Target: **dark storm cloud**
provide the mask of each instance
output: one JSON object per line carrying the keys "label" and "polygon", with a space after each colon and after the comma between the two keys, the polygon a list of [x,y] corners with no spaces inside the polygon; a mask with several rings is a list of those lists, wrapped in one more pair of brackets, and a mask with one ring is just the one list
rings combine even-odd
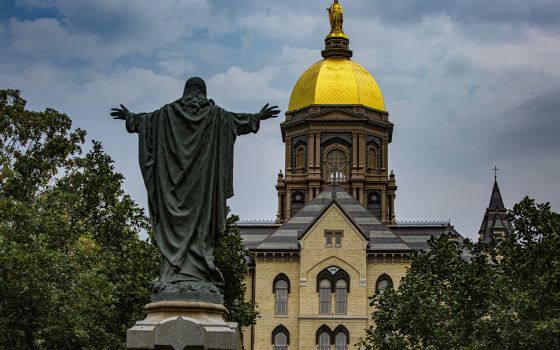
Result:
{"label": "dark storm cloud", "polygon": [[481,146],[498,154],[503,158],[514,160],[518,159],[520,155],[536,157],[560,157],[560,87],[558,89],[528,98],[526,101],[516,106],[505,113],[496,117],[494,121],[487,126],[490,135]]}
{"label": "dark storm cloud", "polygon": [[[399,189],[396,203],[399,219],[451,219],[462,234],[475,234],[490,194],[493,177],[490,169],[495,165],[502,169],[502,194],[510,206],[527,193],[560,208],[560,188],[556,183],[560,175],[558,156],[560,64],[560,0],[456,0],[341,0],[345,10],[345,31],[349,34],[354,57],[376,77],[396,128],[390,150],[390,167],[396,172]],[[126,190],[145,205],[145,193],[135,159],[129,152],[136,147],[135,138],[125,137],[121,126],[106,121],[108,109],[121,102],[138,111],[149,111],[177,97],[188,75],[201,75],[207,80],[211,97],[227,109],[246,112],[257,111],[267,100],[286,108],[292,87],[301,73],[319,57],[329,27],[326,8],[333,0],[238,0],[234,1],[212,0],[24,0],[0,2],[0,48],[0,79],[6,87],[20,88],[36,110],[50,105],[72,116],[76,125],[87,129],[91,138],[100,139],[127,178]],[[244,218],[273,218],[276,209],[275,180],[284,159],[278,119],[266,124],[256,137],[239,139],[235,169],[236,195],[231,203],[233,210]]]}
{"label": "dark storm cloud", "polygon": [[458,0],[454,1],[444,0],[379,0],[372,2],[361,2],[355,6],[361,16],[373,16],[380,19],[385,23],[412,23],[421,21],[422,17],[437,14],[445,14],[461,22],[466,22],[473,24],[480,22],[515,23],[521,22],[540,27],[553,28],[557,27],[560,20],[560,2],[552,0],[515,1],[509,0]]}

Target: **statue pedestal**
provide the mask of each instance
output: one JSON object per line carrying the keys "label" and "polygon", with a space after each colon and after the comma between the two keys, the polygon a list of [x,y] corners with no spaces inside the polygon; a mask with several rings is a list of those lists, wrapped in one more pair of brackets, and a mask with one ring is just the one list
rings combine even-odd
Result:
{"label": "statue pedestal", "polygon": [[136,322],[134,326],[127,331],[127,349],[143,350],[148,349],[183,350],[241,350],[241,337],[236,323],[226,322],[227,309],[222,305],[196,301],[168,300],[155,302],[146,305],[147,316],[144,320]]}

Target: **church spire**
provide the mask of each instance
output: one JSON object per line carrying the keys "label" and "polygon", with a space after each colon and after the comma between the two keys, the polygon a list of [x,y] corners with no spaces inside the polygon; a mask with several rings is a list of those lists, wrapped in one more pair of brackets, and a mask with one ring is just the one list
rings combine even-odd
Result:
{"label": "church spire", "polygon": [[492,210],[506,210],[502,198],[497,182],[496,178],[495,180],[490,200],[488,208]]}
{"label": "church spire", "polygon": [[498,169],[495,168],[495,179],[488,207],[486,209],[479,232],[479,239],[485,242],[490,242],[493,236],[508,234],[512,228],[508,218],[507,212],[499,188],[497,181],[496,172]]}

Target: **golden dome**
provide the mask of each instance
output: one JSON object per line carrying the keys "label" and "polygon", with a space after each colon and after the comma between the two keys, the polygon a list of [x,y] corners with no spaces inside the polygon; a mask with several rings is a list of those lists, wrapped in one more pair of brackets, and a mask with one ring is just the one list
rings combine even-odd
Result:
{"label": "golden dome", "polygon": [[372,75],[362,66],[348,58],[344,57],[329,57],[314,64],[304,72],[296,83],[291,95],[289,105],[289,110],[292,111],[315,104],[339,105],[349,105],[356,104],[384,111],[385,109],[384,100],[381,91]]}

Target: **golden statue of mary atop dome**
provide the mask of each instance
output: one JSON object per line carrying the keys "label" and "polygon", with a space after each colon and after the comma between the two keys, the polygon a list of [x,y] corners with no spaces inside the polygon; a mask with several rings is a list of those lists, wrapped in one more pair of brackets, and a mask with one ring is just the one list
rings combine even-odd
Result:
{"label": "golden statue of mary atop dome", "polygon": [[342,6],[339,4],[338,0],[334,0],[334,2],[327,10],[329,13],[329,18],[331,26],[331,32],[327,36],[327,38],[332,37],[342,37],[347,38],[346,34],[343,31],[343,16],[344,14]]}

